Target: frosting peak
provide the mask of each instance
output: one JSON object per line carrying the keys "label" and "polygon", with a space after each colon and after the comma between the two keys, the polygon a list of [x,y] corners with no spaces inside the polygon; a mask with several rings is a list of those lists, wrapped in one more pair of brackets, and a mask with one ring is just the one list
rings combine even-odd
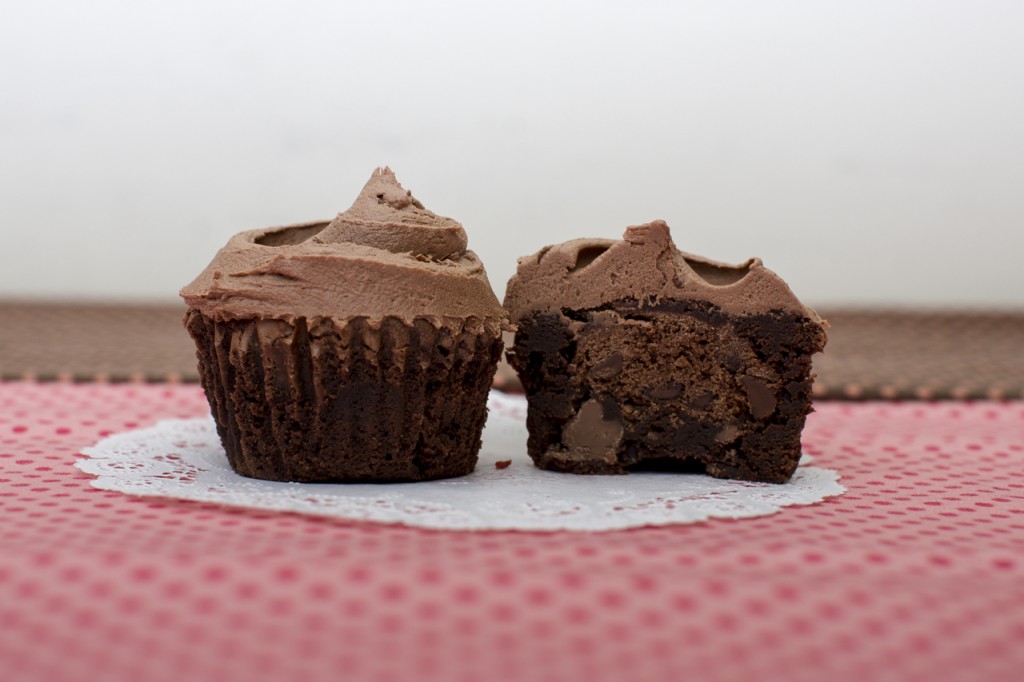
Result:
{"label": "frosting peak", "polygon": [[461,224],[450,218],[439,216],[428,210],[409,191],[403,188],[390,168],[384,167],[375,170],[351,207],[338,215],[325,229],[313,238],[314,243],[326,244],[347,242],[381,249],[394,253],[406,253],[435,260],[457,259],[467,251],[467,236]]}
{"label": "frosting peak", "polygon": [[665,248],[674,248],[667,223],[661,220],[656,220],[652,222],[636,226],[628,226],[624,234],[624,240],[629,243],[638,245],[643,244],[656,244]]}

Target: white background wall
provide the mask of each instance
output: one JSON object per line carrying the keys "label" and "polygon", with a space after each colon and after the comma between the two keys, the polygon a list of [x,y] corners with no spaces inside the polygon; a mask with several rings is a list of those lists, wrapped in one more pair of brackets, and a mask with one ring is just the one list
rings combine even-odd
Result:
{"label": "white background wall", "polygon": [[989,0],[613,2],[147,2],[126,0],[99,2],[6,2],[0,24],[0,295],[172,299],[233,233],[243,229],[332,216],[349,205],[375,165],[387,163],[429,208],[462,221],[500,296],[519,256],[576,235],[618,237],[625,225],[664,217],[682,249],[733,262],[758,254],[811,304],[1024,305],[1024,2]]}

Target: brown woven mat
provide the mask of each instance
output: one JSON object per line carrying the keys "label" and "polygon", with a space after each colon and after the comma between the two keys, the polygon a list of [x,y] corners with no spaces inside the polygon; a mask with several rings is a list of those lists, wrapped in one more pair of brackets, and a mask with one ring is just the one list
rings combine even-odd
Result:
{"label": "brown woven mat", "polygon": [[198,381],[194,347],[182,324],[184,305],[87,304],[0,302],[0,378],[6,380],[28,378],[43,381]]}
{"label": "brown woven mat", "polygon": [[[834,311],[824,316],[832,323],[827,351],[815,359],[817,399],[893,399],[897,398],[956,399],[975,398],[1024,399],[1024,313],[928,313],[865,311]],[[182,326],[183,306],[171,305],[58,304],[58,303],[0,302],[0,378],[7,380],[28,378],[44,381],[197,381],[194,349]],[[507,365],[500,369],[495,386],[514,390],[517,382]]]}
{"label": "brown woven mat", "polygon": [[1024,313],[992,313],[835,311],[825,315],[830,324],[828,345],[824,353],[815,359],[815,396],[819,398],[844,399],[1024,399]]}

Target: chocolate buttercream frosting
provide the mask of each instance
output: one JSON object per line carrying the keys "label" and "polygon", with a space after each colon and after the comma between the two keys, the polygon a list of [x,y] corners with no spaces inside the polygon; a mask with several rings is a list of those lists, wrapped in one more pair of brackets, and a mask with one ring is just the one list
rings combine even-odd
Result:
{"label": "chocolate buttercream frosting", "polygon": [[513,322],[533,312],[594,309],[610,302],[629,299],[651,306],[663,300],[705,300],[727,313],[742,314],[782,311],[793,313],[821,323],[814,311],[800,303],[784,281],[754,257],[739,265],[729,265],[678,251],[672,240],[665,221],[657,220],[650,223],[626,228],[623,240],[579,239],[543,248],[535,254],[519,259],[518,272],[509,281],[504,304]]}
{"label": "chocolate buttercream frosting", "polygon": [[351,207],[332,220],[245,231],[231,238],[204,271],[180,292],[188,305],[215,319],[282,319],[328,317],[337,319],[363,317],[373,320],[394,317],[410,322],[416,318],[469,318],[500,320],[504,315],[478,257],[467,249],[466,232],[456,220],[434,214],[403,188],[389,168],[377,168]]}

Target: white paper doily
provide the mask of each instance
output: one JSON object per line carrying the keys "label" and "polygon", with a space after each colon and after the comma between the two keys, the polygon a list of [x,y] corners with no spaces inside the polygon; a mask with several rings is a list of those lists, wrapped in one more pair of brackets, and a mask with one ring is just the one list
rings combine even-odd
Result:
{"label": "white paper doily", "polygon": [[[170,497],[261,509],[287,511],[356,520],[396,523],[436,529],[483,530],[512,529],[538,531],[570,530],[595,531],[698,522],[712,518],[743,518],[774,514],[786,506],[811,504],[846,492],[834,470],[808,466],[807,454],[790,482],[782,485],[723,480],[699,474],[643,472],[620,476],[583,476],[536,469],[526,452],[525,398],[492,392],[489,399],[490,410],[477,469],[467,477],[436,481],[394,484],[306,484],[271,482],[242,477],[231,470],[211,418],[162,421],[152,427],[113,435],[81,452],[90,458],[76,461],[78,469],[97,476],[92,486],[133,495]],[[512,460],[508,468],[496,469],[496,461]]]}

